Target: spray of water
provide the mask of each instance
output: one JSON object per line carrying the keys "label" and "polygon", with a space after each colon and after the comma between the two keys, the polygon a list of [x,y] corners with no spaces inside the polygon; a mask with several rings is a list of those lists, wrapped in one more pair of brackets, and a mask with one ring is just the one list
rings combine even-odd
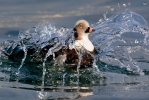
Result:
{"label": "spray of water", "polygon": [[24,52],[24,56],[18,69],[18,72],[15,74],[18,76],[17,81],[18,83],[19,79],[20,69],[22,68],[25,61],[27,55],[27,51],[26,47],[23,43],[22,41],[21,45],[23,46],[21,46]]}
{"label": "spray of water", "polygon": [[[144,74],[138,65],[137,60],[136,62],[133,58],[133,54],[134,52],[138,52],[142,50],[146,51],[147,50],[147,46],[144,45],[148,45],[149,41],[148,40],[149,31],[148,30],[148,24],[143,17],[135,13],[128,10],[124,11],[126,12],[122,12],[111,17],[107,20],[100,22],[98,22],[92,26],[97,30],[93,35],[92,33],[90,37],[94,45],[96,46],[97,50],[100,50],[100,52],[98,56],[101,59],[99,60],[106,61],[115,62],[115,64],[119,64],[120,67],[124,67],[132,70],[129,66],[135,66],[137,70],[135,71],[142,75]],[[123,35],[126,33],[130,33],[129,36],[134,33],[139,35],[140,34],[144,36],[144,40],[143,40],[139,42],[142,42],[141,46],[134,36],[134,41],[128,41],[127,38],[123,38]],[[149,54],[148,52],[145,52],[148,56]],[[129,63],[126,64],[126,60],[128,62],[129,60]]]}
{"label": "spray of water", "polygon": [[[98,52],[98,55],[91,55],[94,59],[93,68],[93,73],[100,73],[101,71],[99,70],[100,66],[97,62],[104,62],[105,64],[104,66],[108,68],[109,66],[113,65],[117,66],[121,68],[125,68],[129,71],[142,75],[144,74],[143,70],[141,67],[140,62],[148,62],[149,52],[148,46],[149,44],[149,31],[148,24],[145,19],[141,16],[140,15],[128,10],[119,13],[109,18],[107,18],[104,14],[104,20],[100,20],[92,26],[96,30],[94,33],[90,34],[90,39]],[[72,31],[72,29],[68,29],[63,27],[59,28],[55,28],[55,27],[54,23],[49,22],[42,24],[30,29],[23,31],[20,32],[18,38],[19,40],[15,42],[13,41],[7,41],[2,43],[1,46],[1,51],[5,51],[9,54],[11,54],[14,49],[19,46],[19,50],[23,50],[24,52],[24,57],[22,58],[22,62],[18,70],[19,74],[24,62],[29,58],[26,57],[28,49],[33,49],[36,51],[30,56],[34,57],[28,61],[31,61],[36,58],[35,62],[39,60],[42,61],[43,72],[42,77],[42,88],[44,88],[44,83],[46,71],[47,71],[45,67],[46,65],[47,58],[51,55],[53,55],[53,60],[55,60],[54,52],[58,51],[60,49],[64,46],[71,48],[75,48],[73,44],[74,44],[74,39]],[[39,54],[40,50],[44,48],[49,45],[52,45],[53,47],[48,49],[43,59],[42,60]],[[79,83],[80,70],[79,72],[80,64],[79,62],[77,68],[78,81]],[[141,40],[136,36],[141,35],[142,39]],[[142,56],[145,58],[139,57],[142,55],[141,54],[146,56]],[[79,54],[79,58],[81,59],[81,54]],[[64,77],[67,75],[65,72]],[[134,55],[138,55],[137,57]],[[124,35],[127,34],[127,36]],[[132,37],[131,39],[129,38]]]}

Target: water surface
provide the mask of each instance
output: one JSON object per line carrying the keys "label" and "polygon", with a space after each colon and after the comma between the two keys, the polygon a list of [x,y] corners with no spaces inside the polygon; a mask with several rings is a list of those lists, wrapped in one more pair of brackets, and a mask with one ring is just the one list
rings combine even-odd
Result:
{"label": "water surface", "polygon": [[[138,100],[148,100],[149,86],[149,70],[148,66],[149,50],[149,40],[148,15],[147,11],[148,7],[148,2],[144,1],[139,1],[135,2],[125,1],[100,1],[93,0],[92,2],[86,2],[82,4],[77,1],[73,1],[61,2],[57,1],[45,2],[38,1],[40,2],[19,1],[15,0],[15,3],[2,1],[1,5],[1,17],[2,21],[0,22],[1,30],[1,49],[6,51],[9,53],[19,44],[23,51],[26,52],[27,48],[33,47],[37,48],[41,48],[48,45],[48,41],[54,37],[58,37],[59,41],[55,40],[49,43],[55,43],[55,48],[60,47],[63,45],[68,45],[73,47],[73,38],[71,33],[74,23],[79,19],[85,19],[89,21],[92,27],[96,29],[96,31],[90,35],[90,39],[98,50],[99,54],[95,56],[95,64],[90,68],[77,70],[64,68],[66,66],[59,66],[50,62],[46,62],[46,57],[41,63],[40,59],[29,59],[26,55],[18,62],[14,62],[10,60],[0,52],[0,99],[11,100],[13,99],[18,100],[35,100],[44,99],[49,100],[58,99],[63,100],[67,99],[94,100],[100,99],[107,100],[119,100],[123,99]],[[46,56],[53,54],[50,49]],[[62,7],[63,4],[67,7]],[[38,7],[44,5],[42,8]],[[34,2],[34,5],[30,4]]]}

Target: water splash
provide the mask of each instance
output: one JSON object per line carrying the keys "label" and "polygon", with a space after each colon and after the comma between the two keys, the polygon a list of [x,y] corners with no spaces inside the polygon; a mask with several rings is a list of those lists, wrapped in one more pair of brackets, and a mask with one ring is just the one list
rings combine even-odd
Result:
{"label": "water splash", "polygon": [[147,5],[147,2],[143,2],[143,5]]}
{"label": "water splash", "polygon": [[114,8],[112,6],[110,10],[113,11],[114,11]]}
{"label": "water splash", "polygon": [[79,51],[78,54],[79,56],[78,57],[79,61],[77,67],[77,87],[78,87],[77,91],[78,93],[80,89],[79,84],[80,71],[79,71],[81,63],[82,57],[82,55]]}
{"label": "water splash", "polygon": [[121,7],[120,3],[118,3],[118,7]]}
{"label": "water splash", "polygon": [[[148,24],[142,16],[131,11],[127,10],[123,12],[121,12],[109,18],[106,17],[106,14],[104,14],[104,20],[102,19],[98,22],[92,25],[96,30],[94,33],[90,34],[90,39],[95,46],[97,50],[100,53],[94,58],[99,60],[105,62],[107,65],[117,65],[122,68],[125,68],[131,71],[137,72],[141,74],[144,71],[139,67],[139,62],[141,58],[138,57],[139,61],[135,58],[134,57],[134,53],[138,53],[139,54],[143,49],[145,55],[149,55],[148,47],[149,43],[149,39]],[[74,48],[74,39],[72,31],[72,29],[65,28],[63,27],[59,28],[55,28],[55,24],[50,22],[45,23],[32,28],[24,31],[20,31],[18,38],[19,40],[15,42],[14,41],[10,41],[4,42],[1,46],[7,53],[11,53],[16,46],[22,41],[24,45],[20,45],[24,52],[25,51],[29,48],[35,49],[37,51],[33,54],[37,58],[32,58],[37,60],[43,61],[43,75],[44,77],[44,73],[46,61],[48,56],[53,55],[53,60],[55,60],[53,53],[60,49],[62,46],[66,46],[70,48]],[[54,47],[49,49],[47,53],[44,58],[43,60],[39,55],[40,50],[49,45],[54,45]],[[134,36],[131,40],[127,39],[134,33],[135,37],[136,36],[141,34],[143,36],[143,40],[139,40],[138,37],[134,38]],[[97,60],[94,60],[94,64],[93,65],[95,69],[99,72],[100,72],[98,68],[101,67],[96,64]],[[123,37],[127,32],[128,36]],[[22,58],[22,64],[20,65],[23,65],[24,60]],[[144,61],[148,61],[147,59],[143,59]]]}
{"label": "water splash", "polygon": [[[138,65],[137,61],[133,60],[132,61],[133,57],[131,57],[134,52],[140,52],[136,50],[140,50],[138,47],[139,43],[141,42],[140,47],[144,50],[146,50],[147,47],[144,45],[148,45],[148,37],[149,33],[148,29],[148,24],[143,17],[135,13],[128,10],[125,11],[114,16],[113,16],[107,20],[100,23],[97,23],[93,25],[96,30],[96,32],[95,33],[90,35],[90,37],[97,50],[99,50],[99,58],[106,62],[110,60],[110,63],[115,62],[115,64],[118,64],[119,61],[120,65],[118,66],[122,66],[127,68],[127,66],[134,66],[137,68],[137,72],[139,72],[142,76],[142,71]],[[144,40],[140,41],[138,44],[138,40],[134,39],[134,42],[125,40],[125,38],[123,38],[123,34],[128,33],[130,32],[131,34],[129,34],[131,37],[132,32],[133,33],[144,35]],[[127,64],[123,62],[128,62],[126,61],[130,61],[131,64]],[[149,53],[146,52],[148,56],[149,56]],[[133,45],[136,44],[138,45]]]}
{"label": "water splash", "polygon": [[126,7],[126,4],[123,4],[123,7]]}
{"label": "water splash", "polygon": [[65,85],[65,78],[66,74],[65,72],[62,76],[63,78],[62,82],[64,87]]}
{"label": "water splash", "polygon": [[22,41],[21,45],[22,49],[24,52],[24,56],[22,60],[20,65],[16,74],[18,76],[17,83],[19,80],[20,69],[22,68],[25,61],[27,55],[27,51],[26,47],[23,43]]}
{"label": "water splash", "polygon": [[131,2],[128,2],[128,5],[131,5]]}
{"label": "water splash", "polygon": [[44,83],[45,79],[46,71],[45,65],[48,57],[53,54],[54,51],[52,50],[56,50],[54,49],[59,48],[59,44],[58,42],[55,46],[49,49],[44,59],[43,64],[43,69],[42,73],[43,71],[42,78],[42,82],[40,95],[43,95],[39,97],[42,98],[40,97],[45,98],[47,94],[48,93],[44,94],[44,90],[45,82]]}
{"label": "water splash", "polygon": [[[2,54],[1,46],[0,49],[0,59]],[[1,59],[0,61],[0,65],[2,65]]]}
{"label": "water splash", "polygon": [[[79,92],[81,91],[81,86],[97,86],[106,85],[107,81],[107,78],[114,77],[111,79],[116,79],[115,77],[122,74],[125,76],[129,74],[134,75],[144,75],[144,71],[142,63],[145,63],[148,69],[149,47],[149,31],[148,24],[144,18],[138,14],[128,10],[126,10],[115,15],[109,18],[108,19],[105,13],[104,19],[98,20],[100,21],[92,25],[96,30],[94,33],[90,34],[90,40],[94,43],[96,50],[100,53],[97,55],[91,55],[94,59],[92,68],[88,68],[81,70],[80,67],[81,58],[81,54],[79,54],[79,62],[76,70],[71,71],[73,72],[69,72],[62,66],[58,66],[58,69],[52,70],[57,66],[48,65],[47,58],[51,55],[53,55],[53,60],[55,60],[54,52],[58,51],[62,46],[66,46],[74,49],[74,40],[73,36],[72,29],[68,29],[63,27],[59,28],[55,28],[54,23],[48,22],[30,29],[24,31],[20,31],[19,36],[18,35],[19,41],[11,41],[11,40],[3,42],[0,46],[1,51],[0,52],[0,56],[4,56],[1,54],[4,50],[10,55],[15,48],[19,46],[19,50],[24,50],[24,55],[20,62],[21,62],[20,66],[16,68],[19,73],[19,75],[23,73],[24,63],[27,64],[26,60],[29,60],[31,62],[35,60],[36,66],[31,70],[35,70],[37,67],[41,69],[36,73],[41,74],[37,79],[39,84],[35,82],[39,89],[41,90],[38,95],[40,99],[50,99],[51,96],[55,96],[56,99],[61,98],[61,96],[57,97],[56,92],[52,93],[45,92],[45,87],[47,90],[50,89],[52,84],[55,88],[57,85],[62,86],[71,86],[70,92],[72,90]],[[55,45],[46,52],[45,57],[41,59],[39,55],[40,50],[44,48],[49,45]],[[37,57],[30,60],[26,55],[29,48],[35,49],[37,51],[32,55]],[[108,75],[105,79],[104,75],[98,73],[108,71],[110,73],[115,67],[117,70],[113,72],[114,76]],[[123,78],[121,75],[119,79],[124,79],[123,83],[134,83],[135,79],[130,79],[127,77]],[[9,68],[5,63],[6,62],[2,61],[2,67]],[[114,82],[108,79],[108,83],[112,83]],[[77,98],[79,94],[73,96],[73,98]],[[29,71],[33,66],[32,66],[27,65],[29,67]],[[38,61],[43,61],[39,65],[37,61]],[[71,87],[75,85],[75,90]],[[12,72],[15,69],[11,67]],[[46,67],[50,67],[47,71]],[[102,70],[102,68],[106,69],[108,70]],[[7,60],[7,64],[10,62]],[[26,78],[26,72],[24,76]],[[49,77],[53,75],[51,79]],[[53,89],[54,91],[57,89]],[[20,71],[21,67],[22,70]],[[19,77],[22,78],[22,76]],[[13,64],[15,63],[10,63]],[[7,70],[9,69],[4,69]],[[62,88],[64,87],[59,87]]]}

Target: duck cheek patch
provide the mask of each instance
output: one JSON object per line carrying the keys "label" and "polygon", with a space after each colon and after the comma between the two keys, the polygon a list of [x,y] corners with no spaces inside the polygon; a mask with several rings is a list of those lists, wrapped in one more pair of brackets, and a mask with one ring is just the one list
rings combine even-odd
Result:
{"label": "duck cheek patch", "polygon": [[74,28],[73,31],[76,31],[76,28]]}
{"label": "duck cheek patch", "polygon": [[78,33],[76,31],[74,34],[75,39],[78,38]]}
{"label": "duck cheek patch", "polygon": [[89,33],[90,27],[88,27],[85,32],[85,33]]}

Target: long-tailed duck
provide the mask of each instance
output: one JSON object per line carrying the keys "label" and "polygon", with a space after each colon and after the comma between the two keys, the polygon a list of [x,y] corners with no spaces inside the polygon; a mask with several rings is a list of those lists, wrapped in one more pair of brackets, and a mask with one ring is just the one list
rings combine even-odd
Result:
{"label": "long-tailed duck", "polygon": [[[97,54],[97,51],[96,51],[94,46],[90,40],[89,39],[89,34],[93,32],[94,31],[96,31],[90,27],[88,22],[85,20],[81,20],[77,21],[74,27],[73,32],[75,40],[74,46],[76,47],[73,49],[69,49],[69,47],[63,47],[59,50],[55,52],[54,53],[55,57],[55,61],[59,64],[63,64],[63,63],[67,65],[67,66],[72,68],[76,68],[79,61],[79,58],[78,53],[80,53],[81,52],[82,56],[81,62],[80,65],[82,67],[91,66],[93,62],[93,56],[92,58],[91,54]],[[9,57],[9,59],[13,60],[23,58],[24,54],[23,50],[21,50],[17,52],[16,53],[14,49],[10,54],[5,53],[5,55]],[[49,45],[40,50],[39,56],[42,58],[44,58],[46,55],[48,51],[48,50],[53,46]],[[31,55],[35,53],[37,51],[33,49],[28,49],[27,51],[27,55]],[[53,55],[51,55],[46,59],[49,61],[53,60]],[[84,52],[82,52],[82,48]]]}

